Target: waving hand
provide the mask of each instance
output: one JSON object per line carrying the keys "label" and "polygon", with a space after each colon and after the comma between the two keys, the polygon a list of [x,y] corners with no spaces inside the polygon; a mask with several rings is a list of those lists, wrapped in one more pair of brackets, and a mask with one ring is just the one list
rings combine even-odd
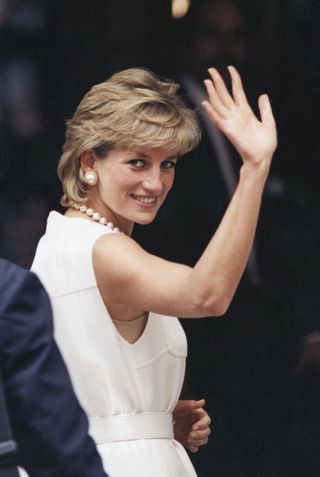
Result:
{"label": "waving hand", "polygon": [[272,156],[277,144],[277,139],[275,123],[268,96],[264,94],[260,96],[258,102],[261,119],[257,118],[248,103],[242,84],[240,76],[234,67],[230,66],[228,67],[232,83],[232,94],[229,93],[221,76],[214,68],[209,68],[210,79],[205,80],[205,84],[208,94],[208,100],[202,103],[210,117],[215,124],[226,136],[236,148],[241,156],[244,163],[248,163],[254,165],[266,161],[270,163]]}

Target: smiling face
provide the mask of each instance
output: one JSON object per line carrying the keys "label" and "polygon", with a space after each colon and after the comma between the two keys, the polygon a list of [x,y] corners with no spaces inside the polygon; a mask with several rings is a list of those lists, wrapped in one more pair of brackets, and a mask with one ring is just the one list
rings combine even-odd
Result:
{"label": "smiling face", "polygon": [[[92,87],[79,104],[72,118],[67,122],[66,137],[58,167],[58,175],[63,187],[62,205],[69,209],[75,203],[88,203],[89,198],[90,206],[106,216],[108,206],[126,220],[133,220],[143,224],[152,220],[171,185],[173,174],[171,156],[181,156],[190,151],[198,144],[201,135],[196,113],[185,105],[178,92],[179,86],[172,81],[160,79],[151,72],[143,69],[131,68],[115,74],[107,80]],[[135,198],[135,209],[125,206],[123,211],[122,202],[115,201],[114,188],[131,186],[131,180],[138,183],[133,184],[131,199]],[[102,178],[99,187],[92,188],[83,179],[83,170],[87,171],[89,167],[97,167]],[[142,179],[150,174],[159,175],[158,179]],[[142,159],[138,162],[127,162],[128,157],[131,161]]]}
{"label": "smiling face", "polygon": [[98,159],[92,154],[83,156],[81,163],[83,169],[95,168],[99,177],[98,185],[89,189],[88,202],[92,208],[113,219],[126,233],[130,233],[134,223],[147,224],[152,222],[172,186],[174,178],[174,170],[177,159],[175,152],[159,148],[132,150],[125,148],[116,148],[109,152],[106,158]]}

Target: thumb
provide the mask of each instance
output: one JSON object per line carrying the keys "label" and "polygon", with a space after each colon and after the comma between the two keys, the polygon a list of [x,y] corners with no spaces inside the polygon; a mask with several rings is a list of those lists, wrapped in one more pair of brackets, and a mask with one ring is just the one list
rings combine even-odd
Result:
{"label": "thumb", "polygon": [[201,400],[185,400],[181,401],[183,404],[185,410],[195,410],[200,408],[204,406],[205,404],[205,400],[203,399],[199,399]]}
{"label": "thumb", "polygon": [[193,409],[198,409],[204,407],[205,403],[205,399],[201,399],[199,400],[193,401]]}
{"label": "thumb", "polygon": [[269,98],[267,94],[264,94],[259,97],[258,104],[262,123],[272,123],[274,122],[274,118]]}
{"label": "thumb", "polygon": [[205,400],[203,399],[199,399],[201,400],[179,400],[174,411],[174,414],[177,415],[187,412],[189,412],[200,408],[204,406],[205,404]]}

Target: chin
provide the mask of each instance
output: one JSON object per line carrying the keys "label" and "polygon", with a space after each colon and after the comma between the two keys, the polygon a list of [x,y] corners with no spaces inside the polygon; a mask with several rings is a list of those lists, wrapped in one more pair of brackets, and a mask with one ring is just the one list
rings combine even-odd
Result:
{"label": "chin", "polygon": [[150,224],[155,220],[156,214],[155,214],[151,216],[142,217],[138,217],[138,218],[134,220],[135,223],[141,225],[146,225]]}

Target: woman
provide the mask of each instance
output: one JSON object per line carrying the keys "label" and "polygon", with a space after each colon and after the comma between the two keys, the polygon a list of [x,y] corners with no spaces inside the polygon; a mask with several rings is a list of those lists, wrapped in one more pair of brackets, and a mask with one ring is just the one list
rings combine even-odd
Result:
{"label": "woman", "polygon": [[261,121],[256,118],[248,105],[237,70],[229,67],[233,91],[230,95],[217,71],[209,69],[210,79],[205,81],[209,100],[202,103],[213,122],[233,143],[243,160],[237,189],[218,229],[194,268],[166,261],[147,253],[130,237],[135,223],[146,224],[151,223],[173,184],[175,164],[180,156],[196,146],[200,135],[195,113],[189,110],[177,95],[177,85],[169,81],[162,81],[148,71],[131,69],[116,74],[103,83],[93,87],[80,103],[73,117],[67,124],[66,140],[58,171],[65,191],[61,202],[67,209],[65,216],[52,211],[50,215],[46,233],[39,243],[33,266],[50,293],[53,304],[57,339],[67,364],[78,396],[89,417],[91,431],[110,476],[177,477],[195,476],[195,472],[183,447],[173,439],[172,412],[178,400],[183,381],[187,345],[182,328],[175,316],[184,317],[222,316],[231,301],[247,261],[254,235],[263,191],[276,143],[275,125],[267,95],[259,98]]}

